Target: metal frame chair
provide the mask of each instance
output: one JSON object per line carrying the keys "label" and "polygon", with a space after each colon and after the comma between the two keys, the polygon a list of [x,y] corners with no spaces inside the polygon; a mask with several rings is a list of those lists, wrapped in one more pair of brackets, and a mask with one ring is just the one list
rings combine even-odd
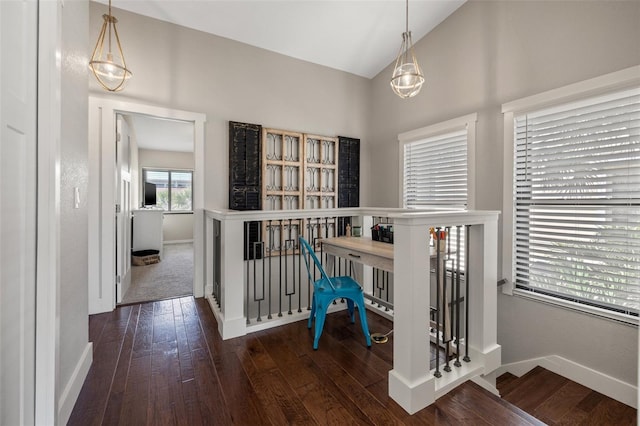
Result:
{"label": "metal frame chair", "polygon": [[[301,254],[304,258],[308,274],[310,281],[314,282],[314,288],[311,312],[308,321],[308,328],[311,328],[313,320],[315,319],[315,332],[313,344],[313,349],[317,350],[319,339],[322,333],[328,307],[336,299],[342,298],[346,299],[350,318],[352,323],[355,323],[354,304],[357,305],[362,328],[365,335],[367,346],[371,348],[371,339],[367,321],[363,291],[360,285],[350,276],[329,277],[322,266],[314,251],[309,244],[303,237],[299,237],[301,249]],[[312,258],[314,263],[321,275],[320,279],[314,281],[312,274],[312,270],[308,258]]]}

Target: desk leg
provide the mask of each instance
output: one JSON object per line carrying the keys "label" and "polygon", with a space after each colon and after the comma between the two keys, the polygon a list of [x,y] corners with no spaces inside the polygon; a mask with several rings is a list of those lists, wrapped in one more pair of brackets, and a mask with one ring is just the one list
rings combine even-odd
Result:
{"label": "desk leg", "polygon": [[326,261],[325,270],[329,276],[333,276],[334,265],[335,261],[335,256],[332,254],[327,253],[326,257]]}

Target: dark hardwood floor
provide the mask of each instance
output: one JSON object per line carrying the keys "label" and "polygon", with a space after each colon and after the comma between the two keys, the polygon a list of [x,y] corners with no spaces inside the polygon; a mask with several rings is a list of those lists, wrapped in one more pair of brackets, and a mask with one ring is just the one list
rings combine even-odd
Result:
{"label": "dark hardwood floor", "polygon": [[[392,341],[367,349],[358,323],[350,324],[344,312],[328,315],[318,351],[313,351],[311,333],[303,321],[225,341],[219,337],[216,321],[205,299],[184,298],[120,307],[113,312],[91,316],[89,322],[90,339],[94,344],[94,361],[69,421],[69,425],[174,425],[217,424],[221,425],[352,424],[390,424],[429,425],[433,424],[516,425],[543,424],[528,413],[468,382],[441,398],[434,404],[411,416],[388,397],[387,380],[392,363]],[[533,406],[552,421],[563,396],[568,394],[573,402],[577,397],[572,387],[552,398],[539,397],[550,387],[543,381],[526,382],[523,389],[504,378],[502,385],[514,387],[508,393],[527,410]],[[604,398],[588,396],[576,405],[589,416],[596,412],[609,413]],[[393,324],[377,315],[368,313],[370,332],[387,332]],[[626,411],[606,418],[623,425],[628,417]],[[536,386],[543,389],[535,392],[535,404],[526,396]],[[584,418],[576,415],[574,424],[589,423],[591,417]],[[566,385],[553,382],[550,394]]]}
{"label": "dark hardwood floor", "polygon": [[599,425],[629,425],[636,424],[637,411],[631,407],[610,398],[541,367],[537,367],[519,378],[508,373],[499,377],[496,384],[503,398],[550,425],[580,424]]}

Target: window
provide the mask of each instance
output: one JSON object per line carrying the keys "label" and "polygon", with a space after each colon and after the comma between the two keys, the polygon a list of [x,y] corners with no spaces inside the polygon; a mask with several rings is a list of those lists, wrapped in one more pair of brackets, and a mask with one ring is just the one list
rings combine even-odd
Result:
{"label": "window", "polygon": [[173,212],[192,212],[192,190],[193,172],[182,170],[171,170],[143,169],[144,183],[152,183],[156,185],[156,198],[157,206],[162,208],[166,211]]}
{"label": "window", "polygon": [[476,114],[466,116],[416,130],[399,135],[402,179],[402,205],[407,208],[449,206],[466,207],[470,206],[473,193],[470,189],[469,178],[472,174],[470,168],[473,164],[472,157],[474,151]]}
{"label": "window", "polygon": [[512,114],[513,126],[512,225],[512,279],[515,289],[576,303],[588,310],[616,312],[624,316],[637,316],[640,291],[640,90],[632,89]]}
{"label": "window", "polygon": [[[473,207],[473,185],[470,176],[474,162],[473,155],[475,151],[475,130],[476,114],[465,116],[416,130],[399,135],[402,181],[402,205],[406,208],[455,207],[463,209]],[[453,243],[457,241],[456,228],[452,228],[449,238]],[[465,243],[464,227],[461,233],[461,248]],[[461,265],[464,270],[464,253],[460,253]]]}

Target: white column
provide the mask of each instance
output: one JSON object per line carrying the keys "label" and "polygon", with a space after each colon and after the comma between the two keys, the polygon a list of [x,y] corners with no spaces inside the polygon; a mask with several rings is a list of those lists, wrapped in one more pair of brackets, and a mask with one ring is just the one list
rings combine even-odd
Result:
{"label": "white column", "polygon": [[409,221],[396,218],[394,224],[394,332],[393,369],[389,373],[389,395],[411,415],[435,401],[435,379],[430,372],[429,359],[429,338],[428,331],[430,295],[429,293],[430,277],[428,226],[420,225],[411,225]]}
{"label": "white column", "polygon": [[211,295],[213,291],[214,275],[214,260],[213,262],[214,246],[215,230],[213,218],[205,215],[204,243],[205,251],[203,258],[207,260],[204,266],[204,271],[205,295]]}
{"label": "white column", "polygon": [[482,359],[486,372],[492,371],[501,365],[501,351],[497,341],[497,221],[488,221],[480,225],[471,226],[469,234],[469,260],[468,264],[469,290],[469,347],[473,357],[479,355]]}
{"label": "white column", "polygon": [[246,335],[246,319],[244,315],[244,273],[245,269],[244,258],[244,220],[226,219],[221,222],[221,302],[222,320],[219,325],[219,331],[223,339],[226,339]]}

